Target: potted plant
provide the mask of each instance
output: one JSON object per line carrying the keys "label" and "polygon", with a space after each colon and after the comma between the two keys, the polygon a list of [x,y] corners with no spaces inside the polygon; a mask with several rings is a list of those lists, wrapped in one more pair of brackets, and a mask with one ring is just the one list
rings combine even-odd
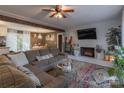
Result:
{"label": "potted plant", "polygon": [[120,48],[116,50],[115,57],[114,68],[115,66],[114,70],[115,68],[115,73],[117,77],[119,82],[118,87],[124,87],[124,53],[123,55],[124,51],[124,48],[121,48],[120,46]]}
{"label": "potted plant", "polygon": [[109,30],[106,34],[106,40],[108,44],[108,50],[110,51],[114,51],[115,46],[121,46],[122,43],[121,38],[121,26],[117,26],[119,27],[112,27],[109,29],[107,30]]}
{"label": "potted plant", "polygon": [[118,88],[123,87],[124,87],[124,48],[120,48],[122,47],[119,48],[115,50],[115,55],[114,68],[110,68],[109,71],[109,75],[111,76],[115,75],[117,77],[117,81],[115,85],[113,86],[116,87],[120,87]]}
{"label": "potted plant", "polygon": [[117,28],[111,28],[109,33],[107,33],[107,40],[109,47],[109,51],[113,51],[114,53],[113,54],[115,57],[114,63],[113,61],[114,67],[112,68],[110,68],[108,72],[110,76],[111,76],[115,75],[117,77],[117,81],[114,87],[124,87],[124,48],[120,46],[122,45],[121,41],[122,43],[121,38],[121,29],[119,25]]}

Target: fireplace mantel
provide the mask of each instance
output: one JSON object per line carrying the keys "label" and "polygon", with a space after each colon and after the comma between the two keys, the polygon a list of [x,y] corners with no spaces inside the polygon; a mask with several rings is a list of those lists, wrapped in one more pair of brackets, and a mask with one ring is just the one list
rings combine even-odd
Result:
{"label": "fireplace mantel", "polygon": [[68,59],[69,57],[70,59],[79,61],[84,62],[90,63],[103,66],[106,67],[113,67],[113,63],[111,62],[106,61],[94,58],[83,56],[78,56],[68,55]]}

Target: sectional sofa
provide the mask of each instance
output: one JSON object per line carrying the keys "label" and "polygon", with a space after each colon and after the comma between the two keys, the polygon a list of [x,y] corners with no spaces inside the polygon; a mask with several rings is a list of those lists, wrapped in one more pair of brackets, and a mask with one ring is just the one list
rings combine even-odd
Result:
{"label": "sectional sofa", "polygon": [[[62,62],[66,59],[66,55],[62,53],[61,54],[57,48],[53,49],[46,49],[32,50],[23,52],[23,53],[21,52],[25,57],[28,63],[23,63],[25,60],[24,59],[22,56],[16,56],[21,54],[17,53],[12,53],[0,56],[0,87],[20,87],[18,88],[38,87],[53,88],[64,87],[64,81],[65,77],[61,75],[55,77],[51,75],[46,72],[47,71],[54,67],[57,64]],[[18,63],[22,62],[23,64],[24,65],[18,66],[15,61],[18,61]],[[50,55],[52,56],[48,58],[45,58],[43,57],[47,55],[47,56]],[[38,60],[37,57],[41,57],[41,60]]]}
{"label": "sectional sofa", "polygon": [[[44,71],[46,71],[52,68],[57,64],[63,62],[63,61],[66,57],[66,54],[60,53],[58,49],[56,48],[52,49],[54,48],[50,49],[45,49],[35,50],[25,51],[25,54],[30,64],[34,65],[39,68],[43,70]],[[38,61],[36,57],[41,56],[47,55],[51,54],[52,54],[52,58],[51,56],[50,58],[39,61]]]}

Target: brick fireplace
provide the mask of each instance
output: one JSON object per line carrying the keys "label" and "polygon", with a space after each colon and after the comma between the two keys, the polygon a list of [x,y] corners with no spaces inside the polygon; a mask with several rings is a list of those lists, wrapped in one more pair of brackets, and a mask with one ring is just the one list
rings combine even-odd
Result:
{"label": "brick fireplace", "polygon": [[81,57],[82,56],[95,57],[95,49],[90,47],[81,47],[80,50]]}

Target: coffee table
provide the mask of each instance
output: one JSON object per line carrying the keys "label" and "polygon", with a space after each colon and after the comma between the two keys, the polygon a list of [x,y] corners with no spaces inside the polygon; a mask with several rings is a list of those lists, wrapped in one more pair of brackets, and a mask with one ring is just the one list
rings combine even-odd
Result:
{"label": "coffee table", "polygon": [[[57,76],[61,75],[65,77],[64,82],[64,86],[66,89],[69,85],[71,80],[77,79],[76,78],[77,73],[76,70],[71,62],[72,61],[66,60],[64,62],[56,64],[56,66],[52,67],[54,68],[50,70],[52,71],[47,72],[50,74],[54,76],[55,77],[59,77]],[[68,63],[69,62],[71,63]]]}
{"label": "coffee table", "polygon": [[65,85],[64,83],[65,86],[63,87],[68,87],[69,86],[69,82],[72,80],[76,79],[77,74],[76,70],[73,65],[71,60],[69,59],[64,62],[56,65],[56,68],[60,69],[56,71],[61,72],[59,71],[63,72],[64,78],[65,76],[65,82],[64,80]]}
{"label": "coffee table", "polygon": [[57,64],[57,67],[63,71],[66,72],[70,72],[72,69],[72,64],[70,63],[59,63],[61,64]]}

